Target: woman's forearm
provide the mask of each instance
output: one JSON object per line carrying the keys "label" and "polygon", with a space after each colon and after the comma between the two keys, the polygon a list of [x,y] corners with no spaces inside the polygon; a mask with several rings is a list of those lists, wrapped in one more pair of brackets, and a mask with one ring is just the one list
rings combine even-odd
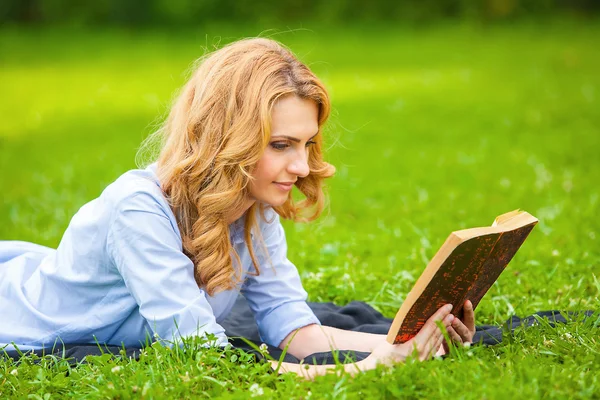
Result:
{"label": "woman's forearm", "polygon": [[344,330],[326,326],[321,326],[325,334],[330,337],[335,345],[336,349],[343,350],[351,350],[365,352],[372,352],[374,348],[386,339],[386,335],[352,331]]}
{"label": "woman's forearm", "polygon": [[289,334],[280,345],[279,347],[283,349],[287,346],[287,351],[292,355],[300,359],[304,358],[310,354],[335,350],[350,350],[366,352],[370,352],[379,344],[385,340],[385,335],[381,335],[343,330],[331,327],[313,324],[304,327]]}
{"label": "woman's forearm", "polygon": [[[454,316],[450,314],[452,307],[449,305],[445,305],[429,318],[416,336],[406,342],[398,344],[392,344],[387,342],[384,335],[367,334],[314,325],[310,325],[299,329],[289,334],[281,343],[280,347],[287,348],[289,352],[299,358],[304,358],[311,353],[335,349],[348,349],[371,352],[366,358],[355,363],[341,365],[344,370],[352,374],[362,371],[375,368],[379,363],[390,366],[405,361],[407,357],[414,356],[419,360],[423,361],[441,352],[445,338],[442,332],[451,326]],[[311,379],[318,375],[326,374],[329,370],[339,368],[335,365],[311,365],[271,362],[272,366],[280,372],[294,372],[306,378]],[[439,325],[442,320],[443,328]]]}

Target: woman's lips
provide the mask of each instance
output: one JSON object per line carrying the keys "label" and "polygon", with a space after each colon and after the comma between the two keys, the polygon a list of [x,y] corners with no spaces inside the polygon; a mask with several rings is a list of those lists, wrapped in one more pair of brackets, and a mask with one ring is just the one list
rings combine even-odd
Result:
{"label": "woman's lips", "polygon": [[274,182],[276,186],[277,186],[282,190],[287,191],[291,190],[294,184],[292,183],[284,183]]}

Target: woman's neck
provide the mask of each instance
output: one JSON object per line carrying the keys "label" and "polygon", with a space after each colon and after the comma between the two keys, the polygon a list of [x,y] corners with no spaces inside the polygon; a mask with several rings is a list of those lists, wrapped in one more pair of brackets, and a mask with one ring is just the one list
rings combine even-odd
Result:
{"label": "woman's neck", "polygon": [[227,224],[231,224],[243,216],[250,208],[255,202],[255,200],[251,199],[247,199],[244,204],[243,206],[226,216],[226,218]]}

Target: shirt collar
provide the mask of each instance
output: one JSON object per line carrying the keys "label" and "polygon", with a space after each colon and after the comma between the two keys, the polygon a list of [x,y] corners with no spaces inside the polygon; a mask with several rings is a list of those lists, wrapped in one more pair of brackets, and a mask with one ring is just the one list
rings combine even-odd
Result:
{"label": "shirt collar", "polygon": [[240,243],[244,242],[244,233],[245,217],[245,213],[243,216],[229,225],[230,235],[230,241],[234,244]]}

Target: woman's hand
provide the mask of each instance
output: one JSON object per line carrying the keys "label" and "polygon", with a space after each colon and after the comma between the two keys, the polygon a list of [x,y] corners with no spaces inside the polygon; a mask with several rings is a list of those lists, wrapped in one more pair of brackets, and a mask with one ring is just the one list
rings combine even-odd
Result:
{"label": "woman's hand", "polygon": [[452,309],[452,305],[447,304],[439,309],[435,314],[430,317],[415,337],[405,343],[393,345],[385,341],[375,348],[371,354],[362,362],[367,369],[375,368],[377,364],[382,363],[388,365],[403,361],[416,350],[418,357],[420,361],[427,360],[436,353],[444,341],[444,337],[441,330],[436,324],[437,321],[441,321],[447,330],[451,326],[454,316],[450,313]]}
{"label": "woman's hand", "polygon": [[[402,362],[416,351],[419,360],[422,361],[430,358],[441,348],[444,338],[441,329],[436,324],[440,320],[446,330],[450,329],[454,316],[450,313],[453,305],[447,304],[439,309],[435,314],[430,317],[415,337],[405,343],[394,345],[388,343],[382,336],[382,341],[376,346],[368,357],[355,363],[344,364],[344,370],[353,375],[363,371],[376,368],[378,364],[391,365],[398,362]],[[272,367],[280,373],[293,372],[307,379],[312,379],[317,376],[326,374],[330,370],[338,368],[334,365],[295,364],[270,360]]]}
{"label": "woman's hand", "polygon": [[[454,319],[451,325],[448,329],[448,333],[450,338],[454,343],[459,344],[472,343],[474,335],[476,330],[475,325],[475,320],[473,306],[470,300],[467,300],[464,304],[463,308],[464,314],[464,322],[457,318]],[[449,353],[449,345],[445,340],[443,343],[443,347],[441,347],[436,355],[441,355]]]}

